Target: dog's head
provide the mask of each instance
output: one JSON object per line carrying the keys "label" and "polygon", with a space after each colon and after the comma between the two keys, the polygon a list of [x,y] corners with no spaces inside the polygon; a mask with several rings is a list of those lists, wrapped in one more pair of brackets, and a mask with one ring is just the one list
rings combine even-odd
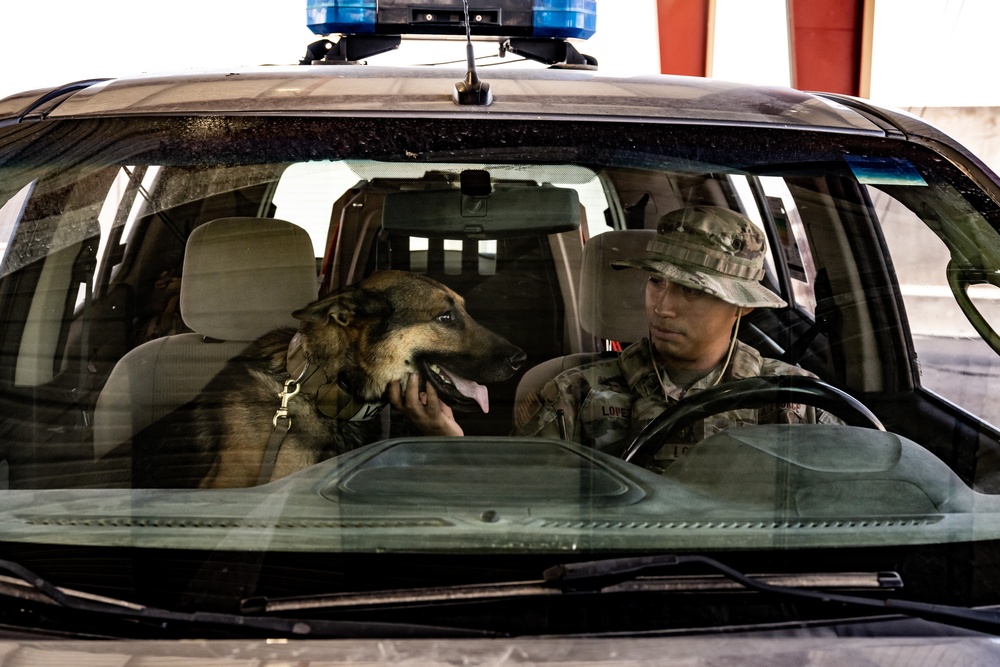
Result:
{"label": "dog's head", "polygon": [[482,383],[500,381],[511,377],[526,357],[523,351],[475,321],[466,311],[462,297],[447,287],[425,276],[399,271],[381,271],[373,274],[358,284],[341,290],[294,313],[302,323],[300,328],[307,357],[323,368],[330,380],[341,382],[358,400],[375,401],[381,398],[390,382],[401,382],[414,373],[433,385],[441,399],[454,408],[488,410],[488,394]]}

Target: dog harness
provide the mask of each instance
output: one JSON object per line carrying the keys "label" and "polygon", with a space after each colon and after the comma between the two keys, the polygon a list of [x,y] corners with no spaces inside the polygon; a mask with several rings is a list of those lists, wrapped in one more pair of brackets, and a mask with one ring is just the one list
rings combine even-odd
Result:
{"label": "dog harness", "polygon": [[332,418],[350,421],[366,421],[378,417],[386,402],[366,402],[357,400],[347,386],[341,381],[334,382],[309,361],[303,347],[301,334],[296,333],[289,345],[286,360],[287,378],[279,395],[280,403],[272,421],[274,428],[267,445],[257,482],[258,486],[271,480],[281,446],[292,425],[287,405],[294,396],[301,395],[310,400],[322,415]]}

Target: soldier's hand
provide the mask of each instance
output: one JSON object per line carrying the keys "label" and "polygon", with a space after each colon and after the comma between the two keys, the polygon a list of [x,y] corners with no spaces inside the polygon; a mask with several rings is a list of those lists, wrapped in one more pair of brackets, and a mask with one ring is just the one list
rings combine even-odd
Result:
{"label": "soldier's hand", "polygon": [[390,382],[388,389],[390,403],[395,409],[399,410],[425,435],[463,436],[464,432],[455,419],[451,408],[439,398],[434,388],[430,383],[426,383],[426,391],[419,391],[419,377],[414,373],[407,377],[405,384],[405,394],[401,382]]}

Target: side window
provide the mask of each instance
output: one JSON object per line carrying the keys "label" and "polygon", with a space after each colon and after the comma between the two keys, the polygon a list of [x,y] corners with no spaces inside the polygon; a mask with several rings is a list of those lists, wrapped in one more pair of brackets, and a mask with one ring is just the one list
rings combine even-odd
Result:
{"label": "side window", "polygon": [[815,316],[816,304],[815,284],[816,280],[816,269],[806,234],[804,225],[796,204],[784,180],[776,177],[761,177],[761,182],[770,214],[775,224],[780,250],[788,270],[796,305],[810,314]]}
{"label": "side window", "polygon": [[27,200],[35,185],[34,181],[24,186],[24,187],[0,207],[0,261],[0,275],[7,272],[6,261],[6,248],[16,226],[23,214]]}
{"label": "side window", "polygon": [[289,221],[306,230],[312,238],[316,257],[323,257],[326,250],[326,242],[334,204],[341,195],[358,181],[358,177],[345,163],[323,161],[293,164],[284,170],[274,192],[272,201],[276,208],[275,217]]}
{"label": "side window", "polygon": [[[13,363],[4,372],[18,386],[38,386],[51,381],[66,364],[65,346],[74,304],[68,297],[86,293],[79,285],[93,285],[93,273],[101,231],[98,219],[107,193],[115,177],[116,169],[109,167],[80,173],[68,172],[25,188],[2,210],[2,225],[13,232],[4,251],[3,276],[28,267],[35,283],[30,302],[21,303],[23,319],[9,324],[4,341],[5,354]],[[27,295],[23,291],[14,298]]]}
{"label": "side window", "polygon": [[816,305],[816,269],[803,222],[794,199],[783,178],[765,176],[757,178],[760,188],[760,198],[754,197],[752,186],[747,178],[733,176],[731,180],[734,188],[742,202],[746,213],[759,227],[764,228],[763,218],[756,202],[762,201],[774,223],[777,236],[777,247],[769,247],[767,258],[767,272],[772,281],[776,281],[775,255],[780,254],[784,261],[792,289],[794,304],[800,311],[815,317]]}
{"label": "side window", "polygon": [[[921,385],[995,425],[1000,425],[1000,384],[984,380],[1000,376],[1000,358],[978,334],[956,301],[948,281],[947,267],[952,255],[943,241],[903,204],[882,191],[869,187],[869,193],[878,215],[894,266],[919,364]],[[967,293],[978,309],[996,328],[1000,322],[1000,289],[987,285],[972,285]]]}
{"label": "side window", "polygon": [[[98,218],[101,233],[95,268],[91,284],[91,289],[110,282],[117,274],[128,241],[137,219],[148,210],[148,193],[154,190],[160,167],[147,167],[125,166],[119,170],[107,191]],[[78,289],[76,304],[77,310],[83,306],[86,296],[87,285],[81,284]]]}

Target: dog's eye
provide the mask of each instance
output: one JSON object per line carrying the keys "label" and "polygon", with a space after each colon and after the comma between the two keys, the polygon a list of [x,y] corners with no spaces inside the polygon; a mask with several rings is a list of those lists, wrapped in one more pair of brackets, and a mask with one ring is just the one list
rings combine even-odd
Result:
{"label": "dog's eye", "polygon": [[437,321],[447,324],[454,322],[454,317],[452,311],[448,311],[441,314],[437,317]]}

